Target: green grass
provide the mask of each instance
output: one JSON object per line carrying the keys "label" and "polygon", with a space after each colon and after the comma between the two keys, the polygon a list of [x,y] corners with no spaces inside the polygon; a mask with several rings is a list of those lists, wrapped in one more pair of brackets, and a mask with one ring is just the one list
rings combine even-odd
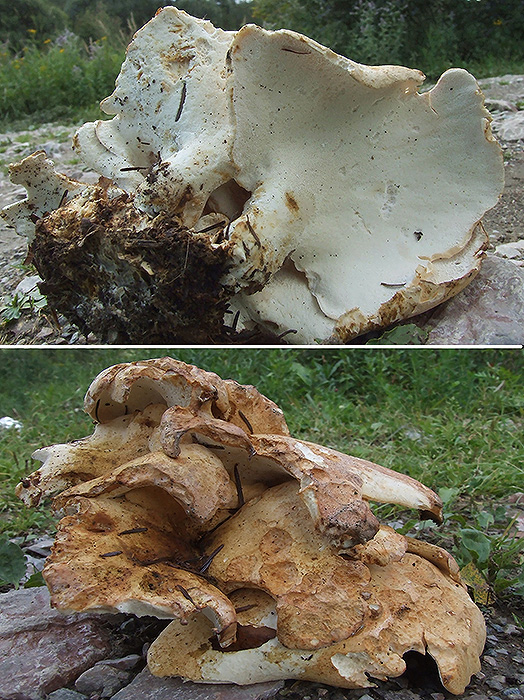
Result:
{"label": "green grass", "polygon": [[455,67],[463,67],[473,74],[477,79],[481,79],[490,77],[494,77],[511,74],[518,75],[524,74],[524,60],[520,59],[508,59],[501,57],[492,55],[486,56],[481,61],[467,62],[458,62]]}
{"label": "green grass", "polygon": [[217,349],[95,349],[85,348],[43,349],[1,348],[0,416],[8,415],[23,422],[22,432],[6,431],[0,437],[0,530],[13,535],[50,527],[49,509],[28,510],[13,496],[16,483],[35,468],[30,454],[40,446],[79,438],[92,432],[91,420],[82,412],[82,398],[89,384],[99,371],[114,363],[168,354],[243,383],[251,383],[283,408],[292,434],[378,463],[413,476],[435,490],[453,488],[472,504],[498,499],[524,489],[524,399],[522,395],[524,356],[520,350],[494,350],[376,349],[265,349],[243,348]]}
{"label": "green grass", "polygon": [[[126,39],[121,33],[110,40],[104,37],[88,45],[72,35],[63,45],[48,38],[36,36],[16,55],[0,47],[0,130],[19,130],[51,121],[70,124],[108,117],[99,110],[99,102],[113,91],[114,83],[124,58]],[[431,80],[437,79],[442,72],[451,66],[466,68],[478,78],[524,72],[524,61],[496,55],[485,55],[481,61],[469,62],[444,58],[437,52],[417,61],[415,67],[425,71]],[[380,62],[392,62],[391,55],[386,51]],[[354,58],[359,58],[348,49],[347,53]]]}
{"label": "green grass", "polygon": [[26,47],[20,54],[14,55],[6,51],[0,54],[0,129],[18,129],[50,121],[58,121],[65,124],[87,119],[103,117],[97,103],[113,91],[114,83],[124,57],[124,45],[114,45],[105,38],[88,46],[74,38],[61,46],[53,42],[40,46],[33,44]]}

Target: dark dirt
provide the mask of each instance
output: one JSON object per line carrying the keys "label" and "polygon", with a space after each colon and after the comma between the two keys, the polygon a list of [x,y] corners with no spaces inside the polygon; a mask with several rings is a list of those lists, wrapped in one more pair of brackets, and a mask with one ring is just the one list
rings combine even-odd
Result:
{"label": "dark dirt", "polygon": [[38,223],[30,251],[35,267],[45,281],[39,286],[52,308],[59,309],[87,335],[91,329],[103,344],[164,344],[168,342],[203,344],[212,342],[223,334],[223,320],[228,300],[227,291],[219,281],[226,270],[226,257],[220,249],[213,256],[202,241],[168,217],[156,217],[154,225],[140,226],[139,215],[127,194],[111,199],[107,195],[108,179],[104,185],[98,186],[87,204],[89,218],[67,205],[43,218]]}

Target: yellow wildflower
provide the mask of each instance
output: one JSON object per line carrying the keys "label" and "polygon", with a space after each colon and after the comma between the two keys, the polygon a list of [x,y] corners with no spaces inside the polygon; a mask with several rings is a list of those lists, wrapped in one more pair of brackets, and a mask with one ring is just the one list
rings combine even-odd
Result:
{"label": "yellow wildflower", "polygon": [[493,24],[496,26],[501,26],[503,23],[502,19],[499,18],[499,19],[494,20]]}
{"label": "yellow wildflower", "polygon": [[33,35],[37,33],[37,30],[35,29],[28,29],[27,32]]}
{"label": "yellow wildflower", "polygon": [[60,48],[59,52],[62,53],[66,50],[64,48]]}
{"label": "yellow wildflower", "polygon": [[44,40],[44,42],[42,43],[46,44],[50,43],[52,40],[48,38],[49,39]]}

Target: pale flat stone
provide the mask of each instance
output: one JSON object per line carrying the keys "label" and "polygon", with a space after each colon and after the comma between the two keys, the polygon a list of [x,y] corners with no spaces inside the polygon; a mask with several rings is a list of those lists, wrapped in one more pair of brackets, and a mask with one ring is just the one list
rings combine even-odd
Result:
{"label": "pale flat stone", "polygon": [[141,661],[143,657],[137,654],[130,654],[124,657],[112,659],[105,659],[96,663],[95,666],[104,665],[109,666],[115,669],[127,671],[132,669]]}
{"label": "pale flat stone", "polygon": [[524,240],[519,240],[517,241],[501,244],[495,250],[496,254],[502,257],[509,259],[513,261],[520,261],[524,260]]}
{"label": "pale flat stone", "polygon": [[524,76],[508,74],[503,76],[488,78],[480,81],[480,86],[484,94],[487,99],[499,99],[508,101],[516,104],[524,99]]}
{"label": "pale flat stone", "polygon": [[111,652],[110,636],[104,621],[104,617],[86,614],[64,615],[49,607],[49,593],[45,587],[12,591],[0,595],[0,699],[5,700],[39,700],[47,694],[74,681],[78,675]]}
{"label": "pale flat stone", "polygon": [[477,277],[458,295],[436,309],[429,320],[424,326],[429,332],[427,344],[434,345],[470,345],[520,345],[524,343],[524,269],[518,267],[511,261],[489,253]]}
{"label": "pale flat stone", "polygon": [[146,667],[136,678],[132,683],[113,696],[113,700],[264,700],[268,700],[276,695],[284,685],[284,681],[278,681],[245,686],[241,686],[230,684],[197,684],[189,681],[185,682],[179,678],[161,678],[153,676]]}
{"label": "pale flat stone", "polygon": [[492,124],[494,133],[500,138],[505,141],[518,141],[524,139],[524,110],[520,110],[520,111],[495,117]]}

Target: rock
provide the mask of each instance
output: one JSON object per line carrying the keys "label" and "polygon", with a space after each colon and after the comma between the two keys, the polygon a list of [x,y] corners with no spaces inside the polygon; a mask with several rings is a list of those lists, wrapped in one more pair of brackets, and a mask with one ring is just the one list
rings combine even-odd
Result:
{"label": "rock", "polygon": [[493,131],[497,136],[505,141],[518,141],[524,139],[524,111],[521,110],[511,114],[505,114],[494,117],[492,124]]}
{"label": "rock", "polygon": [[511,687],[513,688],[508,688],[503,691],[502,693],[503,697],[508,699],[509,700],[522,700],[524,696],[521,691],[517,688]]}
{"label": "rock", "polygon": [[503,244],[496,247],[495,252],[499,256],[510,260],[519,266],[524,266],[524,240],[515,241]]}
{"label": "rock", "polygon": [[517,267],[511,262],[493,254],[488,254],[477,277],[458,295],[435,309],[421,327],[429,331],[427,345],[521,345],[524,341],[524,271]]}
{"label": "rock", "polygon": [[46,694],[69,684],[81,673],[100,659],[108,656],[111,650],[111,642],[105,616],[85,614],[63,615],[50,607],[48,588],[40,587],[13,591],[0,595],[0,699],[5,700],[38,700]]}
{"label": "rock", "polygon": [[495,658],[491,656],[486,655],[483,657],[483,661],[493,667],[494,667],[498,666],[498,662]]}
{"label": "rock", "polygon": [[24,296],[31,298],[40,294],[38,287],[38,283],[43,281],[38,275],[33,275],[24,278],[20,281],[15,289],[15,295]]}
{"label": "rock", "polygon": [[500,691],[505,688],[506,680],[505,676],[499,675],[493,677],[486,680],[486,684],[493,690]]}
{"label": "rock", "polygon": [[47,696],[47,700],[86,700],[86,696],[73,690],[65,688],[62,688],[51,693]]}
{"label": "rock", "polygon": [[408,439],[414,441],[421,441],[424,437],[423,433],[416,428],[409,426],[405,426],[402,431],[404,436]]}
{"label": "rock", "polygon": [[115,659],[107,659],[97,662],[94,666],[105,665],[109,666],[115,669],[127,671],[132,669],[142,660],[142,656],[137,654],[130,654],[124,657]]}
{"label": "rock", "polygon": [[485,105],[490,112],[516,112],[518,108],[514,103],[506,100],[491,98],[485,98]]}
{"label": "rock", "polygon": [[37,341],[38,340],[45,340],[45,339],[50,337],[54,332],[53,328],[49,327],[47,327],[40,330],[36,336]]}
{"label": "rock", "polygon": [[36,555],[45,558],[50,554],[52,545],[54,544],[54,540],[48,537],[35,540],[31,543],[27,544],[24,549],[27,553]]}
{"label": "rock", "polygon": [[246,686],[241,686],[229,684],[197,684],[189,681],[185,682],[179,678],[161,678],[153,676],[146,668],[126,687],[113,696],[113,700],[175,700],[268,700],[276,695],[284,684],[283,680]]}
{"label": "rock", "polygon": [[420,695],[412,692],[413,691],[405,689],[400,691],[386,691],[380,694],[384,700],[420,700]]}
{"label": "rock", "polygon": [[19,421],[8,416],[0,417],[0,433],[6,430],[11,430],[13,429],[19,432],[23,429],[23,424]]}
{"label": "rock", "polygon": [[110,698],[116,693],[129,683],[130,676],[128,672],[114,668],[104,663],[98,664],[87,670],[78,677],[75,683],[76,690],[87,696],[97,695],[101,698]]}
{"label": "rock", "polygon": [[509,102],[517,104],[524,100],[524,76],[508,74],[503,76],[488,78],[480,81],[480,86],[487,100],[499,99],[506,100]]}

